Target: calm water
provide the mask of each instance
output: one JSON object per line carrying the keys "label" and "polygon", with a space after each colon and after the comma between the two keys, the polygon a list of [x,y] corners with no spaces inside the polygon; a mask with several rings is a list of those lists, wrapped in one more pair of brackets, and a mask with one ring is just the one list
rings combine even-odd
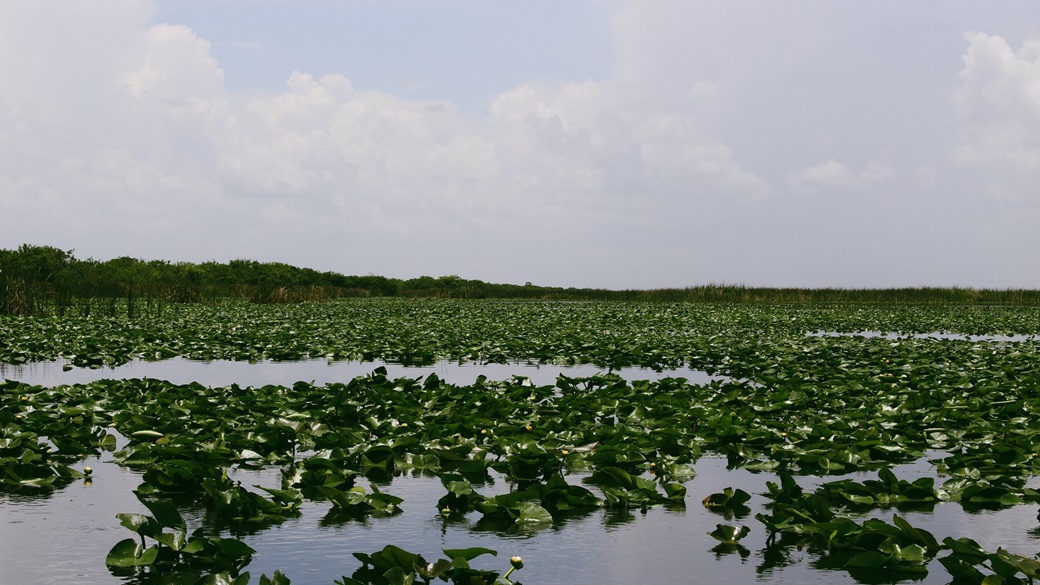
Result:
{"label": "calm water", "polygon": [[824,331],[810,332],[808,336],[825,337],[860,337],[871,338],[880,337],[894,340],[911,338],[916,339],[961,340],[976,342],[1023,342],[1036,341],[1038,336],[1021,334],[1011,335],[969,335],[957,333],[941,332],[917,333],[911,334],[865,330],[852,332]]}
{"label": "calm water", "polygon": [[[306,502],[299,517],[242,539],[258,551],[248,569],[256,583],[260,574],[282,569],[295,585],[324,584],[351,573],[358,565],[351,552],[372,552],[392,543],[435,560],[443,548],[482,546],[500,551],[498,559],[478,558],[477,567],[506,569],[509,555],[523,555],[526,567],[514,575],[529,585],[564,583],[618,585],[636,582],[699,582],[709,575],[712,583],[855,583],[846,572],[814,569],[815,555],[789,548],[780,564],[765,551],[765,531],[753,514],[763,511],[765,483],[776,479],[772,474],[726,469],[724,460],[705,457],[697,463],[698,476],[688,483],[687,509],[680,511],[657,508],[618,515],[600,511],[551,529],[523,534],[503,534],[473,531],[478,512],[460,522],[446,522],[438,513],[436,502],[445,492],[437,478],[399,477],[379,489],[404,498],[403,513],[395,517],[321,526],[330,504]],[[44,498],[0,494],[0,585],[34,583],[94,585],[121,583],[104,565],[105,554],[117,542],[132,535],[116,519],[117,512],[147,512],[130,492],[139,484],[139,473],[114,465],[107,454],[83,461],[95,469],[91,483],[77,482]],[[100,378],[127,377],[163,378],[179,384],[195,381],[208,385],[291,384],[297,380],[344,381],[368,373],[379,364],[309,362],[283,363],[192,362],[180,359],[159,362],[137,362],[115,369],[62,371],[62,363],[3,368],[1,376],[42,385],[81,383]],[[970,536],[991,552],[1000,547],[1028,556],[1038,551],[1036,505],[1021,505],[1007,510],[965,514],[958,504],[940,504],[932,512],[902,514],[914,525],[932,531],[937,538]],[[469,384],[481,373],[492,379],[507,379],[514,374],[529,376],[536,384],[551,384],[559,373],[579,377],[601,371],[593,367],[439,365],[421,368],[386,365],[391,376],[425,376],[432,372],[455,384]],[[730,522],[700,506],[701,499],[730,485],[752,493],[750,516]],[[753,531],[743,541],[748,555],[713,553],[716,542],[707,535],[718,523],[745,524]],[[622,370],[618,372],[630,380],[677,376],[704,383],[709,377],[696,371]],[[278,487],[278,469],[235,472],[242,485]],[[923,461],[895,468],[896,475],[911,481],[923,475],[935,475],[930,465]],[[925,584],[946,584],[951,579],[935,561]],[[502,480],[476,489],[487,496],[510,489]],[[841,477],[798,478],[804,488]],[[862,480],[877,476],[872,472],[847,476]],[[892,511],[877,511],[875,515],[891,521]],[[199,525],[189,514],[189,530]],[[571,476],[568,481],[579,484],[582,476]]]}
{"label": "calm water", "polygon": [[[333,382],[347,382],[358,376],[369,374],[377,367],[385,367],[390,378],[407,377],[424,378],[433,372],[450,384],[471,385],[480,374],[491,380],[508,380],[514,375],[526,376],[536,385],[553,385],[560,373],[571,377],[589,376],[609,371],[593,365],[564,366],[537,364],[481,364],[443,362],[428,366],[407,366],[379,361],[369,362],[343,361],[330,362],[324,359],[284,362],[264,361],[255,363],[220,360],[203,362],[178,357],[160,361],[143,361],[138,359],[117,367],[96,369],[74,368],[64,372],[65,360],[17,365],[0,364],[0,377],[36,385],[50,386],[87,383],[102,379],[152,378],[165,380],[177,384],[196,382],[208,386],[227,386],[234,383],[241,386],[290,385],[301,380],[321,385]],[[632,367],[612,370],[628,380],[658,380],[665,377],[683,377],[696,384],[706,383],[713,378],[702,371],[685,368],[662,371]]]}

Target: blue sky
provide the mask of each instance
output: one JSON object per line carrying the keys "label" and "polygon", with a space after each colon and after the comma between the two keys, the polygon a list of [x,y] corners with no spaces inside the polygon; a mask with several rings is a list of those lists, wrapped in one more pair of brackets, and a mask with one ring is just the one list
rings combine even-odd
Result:
{"label": "blue sky", "polygon": [[278,89],[294,69],[317,75],[349,72],[348,78],[359,89],[381,90],[404,97],[448,100],[467,110],[481,111],[500,93],[526,82],[543,80],[554,82],[600,78],[610,74],[611,46],[608,11],[581,2],[553,1],[511,2],[461,1],[257,2],[215,1],[160,1],[153,22],[189,22],[196,33],[211,42],[211,52],[224,69],[229,90]]}
{"label": "blue sky", "polygon": [[662,0],[446,1],[43,0],[0,5],[0,248],[32,243],[75,249],[78,257],[198,261],[249,258],[344,272],[399,277],[457,275],[497,282],[617,288],[677,287],[711,283],[816,287],[958,286],[1007,288],[1040,287],[1040,233],[1040,5],[1029,0],[986,4],[961,0],[881,3]]}

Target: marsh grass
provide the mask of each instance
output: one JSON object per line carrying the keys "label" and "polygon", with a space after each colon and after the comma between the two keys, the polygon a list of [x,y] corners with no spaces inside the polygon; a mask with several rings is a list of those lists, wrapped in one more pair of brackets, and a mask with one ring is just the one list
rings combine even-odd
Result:
{"label": "marsh grass", "polygon": [[983,305],[1040,306],[1040,290],[1014,289],[979,289],[956,287],[918,287],[863,289],[827,288],[806,289],[746,287],[742,285],[707,285],[680,289],[633,290],[617,292],[610,300],[628,300],[751,304],[795,304],[942,305]]}

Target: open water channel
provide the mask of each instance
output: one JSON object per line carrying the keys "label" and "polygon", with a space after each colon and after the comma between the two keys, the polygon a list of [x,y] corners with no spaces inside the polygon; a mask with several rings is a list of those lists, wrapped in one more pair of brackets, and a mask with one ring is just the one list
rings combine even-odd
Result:
{"label": "open water channel", "polygon": [[[475,512],[463,521],[449,521],[440,516],[435,502],[445,493],[438,478],[399,477],[379,489],[404,498],[402,515],[349,522],[326,522],[329,503],[304,501],[301,516],[242,538],[258,551],[248,569],[254,581],[280,568],[296,585],[330,585],[359,566],[351,552],[374,552],[391,543],[434,560],[441,557],[441,549],[480,546],[498,550],[499,558],[482,557],[473,563],[480,568],[506,570],[510,555],[524,556],[525,568],[513,576],[528,585],[560,583],[618,585],[642,582],[681,583],[856,583],[845,570],[825,568],[816,554],[796,549],[767,549],[765,527],[753,517],[764,510],[766,481],[776,481],[774,474],[727,469],[725,459],[704,457],[696,464],[698,476],[689,483],[685,510],[658,508],[621,513],[599,511],[546,530],[505,534],[478,530]],[[40,496],[0,494],[0,585],[31,584],[109,585],[132,580],[113,576],[103,559],[113,544],[132,535],[116,519],[117,512],[148,512],[130,492],[140,483],[139,473],[112,463],[110,453],[82,461],[95,470],[92,478]],[[63,361],[0,367],[0,377],[43,386],[78,384],[106,378],[155,378],[181,384],[196,382],[209,386],[288,385],[300,380],[317,383],[344,382],[384,365],[390,377],[421,378],[433,373],[450,383],[471,385],[479,374],[495,381],[522,374],[538,384],[552,384],[558,375],[587,376],[603,371],[593,366],[487,365],[445,363],[424,367],[366,362],[198,362],[178,358],[157,362],[136,361],[113,369],[64,369]],[[985,550],[996,551],[998,547],[1029,556],[1040,550],[1036,505],[1020,505],[1006,510],[966,513],[959,504],[945,503],[928,512],[901,513],[913,525],[931,531],[940,540],[945,536],[974,538]],[[741,488],[753,495],[750,515],[730,521],[700,505],[700,500],[727,487]],[[737,551],[719,552],[708,533],[721,523],[746,525],[752,529]],[[653,371],[633,368],[615,371],[628,381],[680,376],[700,385],[711,380],[707,374],[693,370]],[[243,486],[278,487],[278,469],[235,472]],[[898,477],[912,481],[922,476],[935,476],[935,470],[924,460],[892,469]],[[841,476],[797,478],[804,489],[849,476],[860,481],[877,477],[875,471]],[[922,584],[946,584],[952,579],[935,560]],[[485,495],[508,491],[508,484],[500,480],[490,486],[476,486]],[[873,514],[890,522],[893,510]],[[199,525],[198,519],[188,516],[189,530]]]}

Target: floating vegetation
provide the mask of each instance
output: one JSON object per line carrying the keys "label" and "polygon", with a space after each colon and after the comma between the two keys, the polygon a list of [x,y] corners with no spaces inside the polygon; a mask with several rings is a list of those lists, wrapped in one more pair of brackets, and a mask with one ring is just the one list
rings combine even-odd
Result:
{"label": "floating vegetation", "polygon": [[[1024,583],[1038,576],[1037,560],[1000,549],[991,553],[962,535],[931,534],[911,514],[951,505],[968,513],[1040,503],[1030,480],[1039,473],[1040,349],[1032,338],[1012,341],[923,337],[809,336],[809,331],[947,331],[970,335],[1035,335],[1040,328],[1035,308],[860,307],[855,309],[576,302],[416,301],[367,299],[315,305],[170,305],[160,318],[3,318],[0,352],[8,362],[64,357],[86,366],[173,355],[204,359],[389,359],[411,362],[454,360],[698,367],[718,376],[705,384],[678,378],[630,381],[611,373],[580,377],[559,376],[553,384],[536,385],[523,376],[456,385],[436,376],[391,378],[383,367],[349,381],[321,384],[211,387],[149,379],[111,380],[54,387],[0,382],[0,492],[54,494],[87,474],[75,467],[87,457],[110,451],[114,463],[142,472],[135,494],[149,514],[123,512],[116,520],[136,536],[112,544],[107,563],[114,574],[148,582],[155,574],[178,575],[179,582],[247,582],[253,550],[239,539],[298,517],[307,501],[328,506],[322,527],[361,521],[392,522],[410,503],[395,488],[405,475],[437,476],[444,491],[428,513],[447,523],[472,521],[471,531],[538,536],[596,513],[622,516],[651,509],[684,510],[690,490],[711,514],[716,557],[748,556],[749,535],[766,533],[770,560],[804,548],[822,565],[864,580],[912,580],[937,569],[962,582]],[[388,543],[382,551],[354,555],[363,565],[341,583],[391,583],[509,579],[509,574],[469,566],[489,549],[450,549],[435,563]],[[768,473],[757,492],[738,488],[698,491],[694,467],[705,455],[724,459],[728,469]],[[274,482],[238,482],[237,471],[276,469]],[[896,468],[916,461],[933,465],[927,476],[907,478]],[[190,531],[183,509],[203,511]],[[288,582],[280,572],[260,582]],[[488,488],[496,479],[508,490]]]}
{"label": "floating vegetation", "polygon": [[[343,299],[331,303],[271,306],[229,301],[219,305],[169,304],[159,316],[7,317],[0,319],[0,363],[16,364],[65,358],[75,367],[102,367],[126,363],[133,359],[158,360],[179,356],[195,360],[375,360],[420,365],[446,360],[481,363],[595,364],[606,368],[632,366],[665,369],[685,366],[746,377],[765,384],[785,380],[784,376],[810,376],[842,360],[882,377],[914,374],[898,367],[925,368],[932,353],[952,353],[938,363],[965,369],[985,358],[978,354],[1005,347],[1030,350],[1038,341],[996,341],[918,337],[912,334],[955,333],[969,336],[1034,335],[1040,326],[1040,311],[1030,307],[836,306],[785,306],[567,301],[463,300]],[[809,336],[816,331],[852,332],[877,331],[902,334],[908,338]],[[872,354],[878,362],[858,363]],[[797,363],[782,365],[778,361],[797,359]]]}

